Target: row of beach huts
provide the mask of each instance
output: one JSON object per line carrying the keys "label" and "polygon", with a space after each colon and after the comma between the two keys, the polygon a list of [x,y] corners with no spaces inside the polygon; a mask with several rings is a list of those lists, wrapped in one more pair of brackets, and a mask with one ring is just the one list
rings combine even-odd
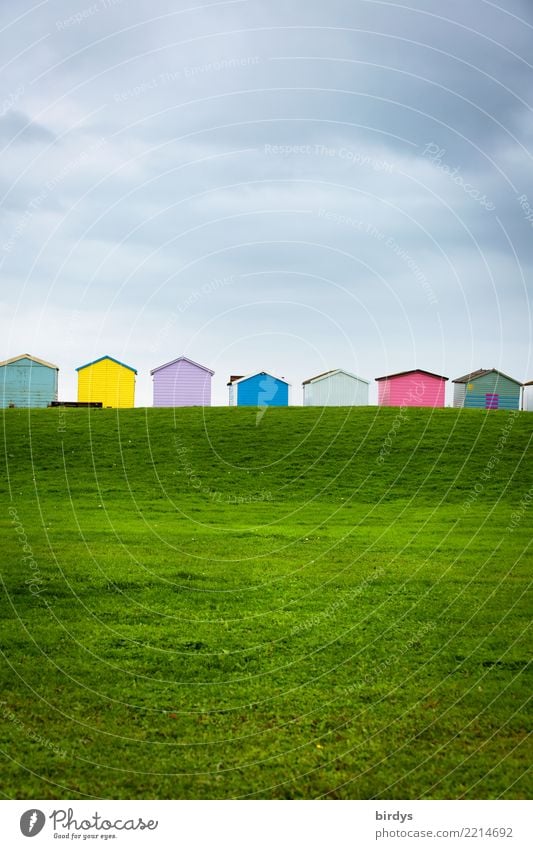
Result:
{"label": "row of beach huts", "polygon": [[[22,354],[0,362],[0,407],[95,406],[109,408],[132,408],[135,402],[135,385],[137,370],[107,354],[78,368],[78,401],[67,402],[58,400],[58,366],[29,354]],[[523,409],[533,411],[533,381],[523,383],[495,369],[481,369],[454,379],[453,407],[516,410]],[[184,356],[181,356],[150,371],[153,381],[153,406],[158,407],[210,406],[213,370]],[[445,407],[445,385],[449,378],[420,368],[374,378],[378,384],[378,406]],[[339,367],[303,381],[303,406],[363,406],[369,403],[369,381]],[[262,371],[254,374],[231,376],[228,383],[230,406],[281,407],[289,405],[289,384],[285,379]]]}

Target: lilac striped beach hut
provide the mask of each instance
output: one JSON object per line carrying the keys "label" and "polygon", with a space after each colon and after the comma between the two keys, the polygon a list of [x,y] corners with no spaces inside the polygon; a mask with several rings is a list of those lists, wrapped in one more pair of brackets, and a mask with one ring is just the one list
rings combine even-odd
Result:
{"label": "lilac striped beach hut", "polygon": [[160,366],[150,371],[153,378],[153,407],[211,406],[211,382],[214,371],[191,360],[183,355],[176,359]]}

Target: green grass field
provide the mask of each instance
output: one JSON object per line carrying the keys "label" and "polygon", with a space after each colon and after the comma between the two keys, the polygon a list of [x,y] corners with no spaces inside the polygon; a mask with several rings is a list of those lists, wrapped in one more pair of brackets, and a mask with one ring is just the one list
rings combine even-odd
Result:
{"label": "green grass field", "polygon": [[531,531],[533,516],[532,415],[478,411],[377,409],[269,409],[257,425],[256,409],[102,410],[3,411],[2,430],[6,463],[0,514],[2,530],[1,708],[2,794],[10,798],[525,798],[531,794],[530,696]]}

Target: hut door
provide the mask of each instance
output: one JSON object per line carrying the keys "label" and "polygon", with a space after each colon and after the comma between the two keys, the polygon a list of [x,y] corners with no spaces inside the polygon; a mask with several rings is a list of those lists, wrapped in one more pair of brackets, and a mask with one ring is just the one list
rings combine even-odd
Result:
{"label": "hut door", "polygon": [[485,406],[486,409],[498,409],[499,405],[499,395],[492,393],[487,393],[485,397],[486,397],[486,401]]}

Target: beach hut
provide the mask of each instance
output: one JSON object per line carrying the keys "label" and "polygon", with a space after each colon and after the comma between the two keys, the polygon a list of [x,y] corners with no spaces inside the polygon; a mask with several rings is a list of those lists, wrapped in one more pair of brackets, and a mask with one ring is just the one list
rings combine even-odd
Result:
{"label": "beach hut", "polygon": [[214,372],[210,369],[195,362],[184,356],[180,356],[176,359],[152,370],[151,374],[153,378],[153,407],[211,406],[211,382]]}
{"label": "beach hut", "polygon": [[334,369],[303,381],[303,406],[351,406],[368,405],[369,382],[343,369]]}
{"label": "beach hut", "polygon": [[443,407],[445,403],[445,385],[448,378],[422,369],[416,369],[375,378],[378,384],[378,406],[429,407]]}
{"label": "beach hut", "polygon": [[282,378],[276,377],[264,371],[246,376],[231,376],[228,383],[229,391],[229,406],[252,406],[263,407],[270,406],[279,407],[288,406],[288,399],[289,383]]}
{"label": "beach hut", "polygon": [[520,409],[521,382],[510,377],[495,369],[480,369],[453,380],[454,392],[453,405],[458,408],[499,409],[516,410]]}
{"label": "beach hut", "polygon": [[0,407],[47,407],[52,401],[56,401],[58,396],[58,366],[28,354],[20,355],[0,362]]}
{"label": "beach hut", "polygon": [[533,380],[527,382],[523,384],[523,392],[522,409],[525,411],[533,412]]}
{"label": "beach hut", "polygon": [[110,356],[106,355],[77,368],[78,376],[78,402],[101,402],[103,407],[122,408],[130,408],[134,406],[135,384],[136,370]]}

